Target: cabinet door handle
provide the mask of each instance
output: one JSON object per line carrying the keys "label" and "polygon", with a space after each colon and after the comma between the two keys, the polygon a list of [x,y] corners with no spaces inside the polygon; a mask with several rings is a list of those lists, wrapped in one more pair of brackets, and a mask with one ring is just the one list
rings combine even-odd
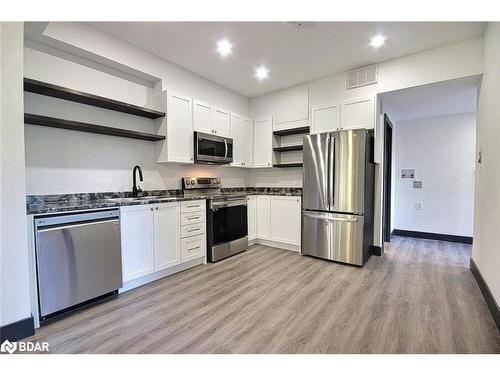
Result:
{"label": "cabinet door handle", "polygon": [[158,207],[154,208],[158,211]]}
{"label": "cabinet door handle", "polygon": [[151,207],[150,210],[153,211],[153,207]]}
{"label": "cabinet door handle", "polygon": [[195,220],[200,219],[200,216],[196,216],[198,217],[192,217],[186,219],[188,220]]}
{"label": "cabinet door handle", "polygon": [[191,232],[199,231],[201,229],[197,228],[195,229],[193,229],[186,231],[190,233]]}
{"label": "cabinet door handle", "polygon": [[201,206],[197,204],[195,205],[188,205],[187,208],[193,208]]}
{"label": "cabinet door handle", "polygon": [[194,246],[196,247],[192,247],[187,249],[188,251],[195,250],[200,248],[200,246]]}

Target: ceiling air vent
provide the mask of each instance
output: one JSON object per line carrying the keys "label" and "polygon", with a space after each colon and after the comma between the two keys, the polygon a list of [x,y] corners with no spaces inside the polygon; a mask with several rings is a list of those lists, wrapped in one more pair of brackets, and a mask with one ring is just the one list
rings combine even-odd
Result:
{"label": "ceiling air vent", "polygon": [[351,89],[369,85],[377,83],[377,77],[378,65],[374,64],[369,66],[359,68],[352,70],[347,73],[347,84],[346,88]]}

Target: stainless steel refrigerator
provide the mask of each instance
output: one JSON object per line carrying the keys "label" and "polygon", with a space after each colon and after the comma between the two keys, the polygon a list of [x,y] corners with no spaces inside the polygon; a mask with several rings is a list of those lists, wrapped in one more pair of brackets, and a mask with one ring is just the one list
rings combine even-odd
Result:
{"label": "stainless steel refrigerator", "polygon": [[373,132],[362,129],[339,131],[305,136],[303,147],[303,191],[302,214],[302,234],[301,253],[317,257],[362,266],[369,257],[373,239],[374,166],[373,159],[373,149],[374,145]]}

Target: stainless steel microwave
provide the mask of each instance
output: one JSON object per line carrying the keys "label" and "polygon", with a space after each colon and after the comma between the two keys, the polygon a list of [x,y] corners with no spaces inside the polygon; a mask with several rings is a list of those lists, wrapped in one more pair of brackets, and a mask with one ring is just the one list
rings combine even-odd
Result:
{"label": "stainless steel microwave", "polygon": [[200,132],[194,132],[194,160],[196,163],[217,164],[230,164],[233,160],[233,139]]}

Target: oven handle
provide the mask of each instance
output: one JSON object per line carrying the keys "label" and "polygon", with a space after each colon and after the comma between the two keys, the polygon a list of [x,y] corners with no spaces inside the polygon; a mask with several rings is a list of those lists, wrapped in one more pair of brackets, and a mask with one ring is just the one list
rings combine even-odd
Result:
{"label": "oven handle", "polygon": [[211,209],[224,207],[245,206],[247,205],[247,200],[245,197],[244,199],[240,198],[235,198],[233,199],[229,199],[221,201],[211,201],[210,206]]}

